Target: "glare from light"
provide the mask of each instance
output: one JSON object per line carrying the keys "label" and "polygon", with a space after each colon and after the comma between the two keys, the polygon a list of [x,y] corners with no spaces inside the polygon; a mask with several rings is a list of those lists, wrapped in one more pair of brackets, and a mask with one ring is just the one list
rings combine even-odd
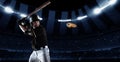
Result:
{"label": "glare from light", "polygon": [[93,11],[94,14],[97,15],[101,13],[102,11],[102,9],[100,8],[95,8]]}
{"label": "glare from light", "polygon": [[[116,4],[118,0],[109,0],[109,2],[108,2],[104,5],[102,7],[96,8],[93,10],[93,13],[96,15],[100,14],[103,10],[107,8],[108,6]],[[21,16],[22,17],[26,17],[28,15],[16,12],[14,12],[12,8],[8,7],[4,7],[3,5],[0,5],[0,7],[4,8],[5,12],[11,14],[11,13],[15,13]],[[58,22],[67,22],[76,20],[80,20],[84,19],[88,17],[87,15],[83,16],[80,16],[75,19],[67,19],[59,20],[58,18]],[[41,20],[43,20],[43,18],[39,17],[37,17]]]}
{"label": "glare from light", "polygon": [[105,5],[101,7],[101,11],[102,10],[110,6],[110,5],[114,5],[117,1],[118,0],[110,0],[110,1],[105,4]]}
{"label": "glare from light", "polygon": [[73,20],[70,19],[66,19],[62,20],[58,20],[58,22],[68,22]]}
{"label": "glare from light", "polygon": [[14,13],[14,11],[9,7],[5,7],[4,9],[6,13]]}
{"label": "glare from light", "polygon": [[87,15],[83,16],[80,16],[75,19],[58,19],[58,22],[68,22],[78,20],[82,20],[88,17]]}
{"label": "glare from light", "polygon": [[110,0],[109,3],[111,5],[113,5],[117,3],[117,0]]}
{"label": "glare from light", "polygon": [[111,5],[107,4],[102,7],[99,9],[103,10],[109,6]]}
{"label": "glare from light", "polygon": [[26,17],[28,15],[24,14],[20,14],[21,17]]}
{"label": "glare from light", "polygon": [[82,20],[88,17],[86,14],[85,16],[81,16],[77,17],[77,20]]}

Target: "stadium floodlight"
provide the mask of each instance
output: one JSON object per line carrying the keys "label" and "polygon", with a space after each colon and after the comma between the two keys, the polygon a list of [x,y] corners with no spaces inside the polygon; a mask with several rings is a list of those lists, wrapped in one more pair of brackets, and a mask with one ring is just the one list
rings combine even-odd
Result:
{"label": "stadium floodlight", "polygon": [[8,7],[4,7],[5,12],[10,14],[13,13],[15,12],[11,9],[13,8]]}
{"label": "stadium floodlight", "polygon": [[97,15],[101,13],[102,11],[102,9],[100,8],[95,8],[93,11],[94,14]]}
{"label": "stadium floodlight", "polygon": [[117,0],[110,0],[109,3],[111,5],[113,5],[117,3]]}
{"label": "stadium floodlight", "polygon": [[21,17],[26,17],[28,15],[24,14],[20,14]]}
{"label": "stadium floodlight", "polygon": [[61,20],[58,20],[58,22],[68,22],[73,20],[70,19],[65,19]]}
{"label": "stadium floodlight", "polygon": [[76,21],[77,20],[82,20],[88,17],[86,14],[85,16],[81,16],[77,17]]}

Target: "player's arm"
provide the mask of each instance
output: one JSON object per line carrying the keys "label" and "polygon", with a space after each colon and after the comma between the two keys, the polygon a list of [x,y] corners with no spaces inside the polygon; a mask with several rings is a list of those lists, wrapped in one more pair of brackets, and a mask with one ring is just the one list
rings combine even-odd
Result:
{"label": "player's arm", "polygon": [[28,35],[32,36],[31,27],[30,29],[30,24],[26,22],[26,19],[24,18],[18,21],[19,26],[23,33]]}

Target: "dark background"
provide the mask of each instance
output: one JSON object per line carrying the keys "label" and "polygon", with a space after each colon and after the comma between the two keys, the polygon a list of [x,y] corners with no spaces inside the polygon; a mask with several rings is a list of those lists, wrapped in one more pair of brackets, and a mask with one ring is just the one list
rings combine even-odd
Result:
{"label": "dark background", "polygon": [[[118,0],[118,2],[114,5],[110,7],[98,15],[90,15],[92,10],[97,6],[100,6],[101,2],[105,0],[51,0],[51,4],[39,11],[38,13],[43,19],[41,22],[42,25],[46,28],[48,39],[48,43],[50,50],[51,57],[51,61],[60,62],[68,62],[66,61],[73,62],[77,62],[82,61],[80,62],[91,61],[97,62],[100,61],[116,61],[120,60],[120,7],[120,1]],[[5,62],[9,61],[16,62],[27,62],[30,54],[31,54],[32,51],[30,42],[31,40],[29,36],[25,36],[19,28],[17,23],[18,19],[20,19],[19,15],[15,14],[8,14],[4,12],[3,8],[0,7],[0,54],[0,62]],[[32,12],[36,8],[43,3],[47,1],[47,0],[0,0],[0,5],[5,6],[11,6],[14,10],[15,11],[28,14]],[[75,18],[83,15],[88,15],[88,17],[87,18],[82,20],[72,21],[71,22],[76,24],[79,27],[75,28],[70,28],[66,27],[66,23],[68,22],[58,22],[58,19],[66,19]]]}

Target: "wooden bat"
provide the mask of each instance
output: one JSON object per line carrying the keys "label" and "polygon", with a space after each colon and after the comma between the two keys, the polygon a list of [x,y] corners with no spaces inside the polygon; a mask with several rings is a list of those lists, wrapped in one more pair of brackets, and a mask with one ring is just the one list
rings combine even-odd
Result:
{"label": "wooden bat", "polygon": [[48,1],[44,3],[37,8],[32,12],[25,17],[28,18],[32,15],[36,13],[51,3],[49,0]]}

